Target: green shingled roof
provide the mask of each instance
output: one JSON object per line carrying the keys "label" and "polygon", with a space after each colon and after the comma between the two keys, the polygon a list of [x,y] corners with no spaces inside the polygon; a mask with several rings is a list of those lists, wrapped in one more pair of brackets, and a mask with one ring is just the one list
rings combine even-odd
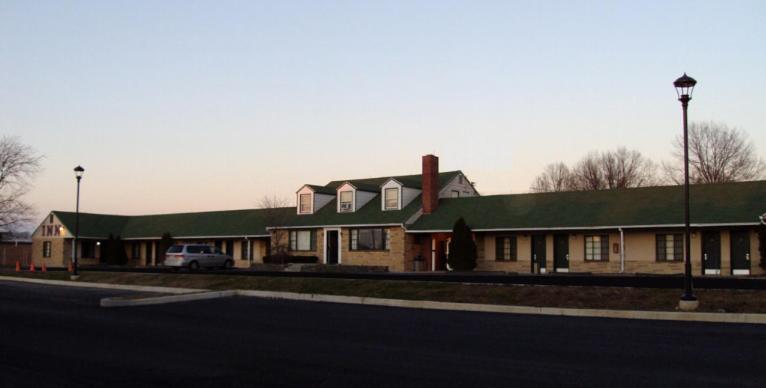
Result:
{"label": "green shingled roof", "polygon": [[[460,216],[475,230],[486,229],[514,229],[608,227],[629,226],[683,225],[683,186],[664,186],[628,189],[595,191],[505,195],[441,199],[437,211],[429,215],[423,215],[412,225],[408,226],[408,230],[450,230]],[[697,185],[690,186],[691,224],[720,224],[737,223],[758,224],[758,216],[766,212],[766,181]]]}
{"label": "green shingled roof", "polygon": [[338,213],[334,201],[325,205],[313,214],[306,214],[298,215],[293,207],[293,212],[281,219],[281,225],[271,225],[272,226],[294,227],[309,226],[362,225],[382,225],[403,224],[421,208],[421,197],[419,196],[401,210],[389,210],[385,211],[381,210],[381,203],[380,194],[378,194],[358,210],[354,212],[344,213]]}
{"label": "green shingled roof", "polygon": [[[361,187],[359,185],[370,188],[375,187],[379,191],[381,185],[391,178],[395,179],[407,187],[421,189],[422,187],[422,174],[415,174],[413,175],[391,176],[372,178],[330,181],[326,186],[335,189],[348,181],[357,187]],[[439,173],[439,181],[440,187],[444,187],[453,179],[462,173],[460,170],[444,172]]]}
{"label": "green shingled roof", "polygon": [[[222,237],[245,236],[261,236],[269,234],[265,228],[270,221],[284,218],[284,215],[295,213],[295,207],[271,209],[255,209],[154,215],[126,216],[80,213],[80,235],[84,237],[105,238],[110,234],[118,235],[122,238],[157,238],[168,232],[174,237],[218,236]],[[75,213],[71,212],[53,211],[69,231],[74,231],[75,221]]]}
{"label": "green shingled roof", "polygon": [[306,186],[310,188],[316,193],[332,195],[336,195],[336,190],[333,188],[323,186],[307,184]]}

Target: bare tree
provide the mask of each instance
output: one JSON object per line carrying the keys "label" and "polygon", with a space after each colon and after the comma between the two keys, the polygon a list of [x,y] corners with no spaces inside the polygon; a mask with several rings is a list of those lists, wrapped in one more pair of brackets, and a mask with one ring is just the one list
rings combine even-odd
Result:
{"label": "bare tree", "polygon": [[0,229],[10,231],[24,223],[32,221],[32,208],[21,199],[28,192],[30,185],[30,180],[39,172],[41,157],[29,146],[23,144],[15,137],[3,136],[0,140]]}
{"label": "bare tree", "polygon": [[601,156],[601,167],[604,183],[607,188],[612,189],[636,187],[641,187],[656,184],[656,166],[654,162],[642,156],[640,152],[622,147],[614,151],[605,152]]}
{"label": "bare tree", "polygon": [[601,190],[606,188],[604,176],[601,165],[601,156],[596,152],[591,152],[581,159],[574,168],[575,182],[576,189],[581,190]]}
{"label": "bare tree", "polygon": [[[709,122],[694,122],[689,125],[689,174],[691,183],[717,183],[752,180],[762,178],[766,168],[763,161],[757,156],[754,145],[745,132],[735,128],[730,128],[725,123]],[[680,135],[674,139],[673,163],[663,163],[663,167],[668,178],[678,184],[683,184],[683,137]]]}
{"label": "bare tree", "polygon": [[533,192],[552,192],[569,191],[575,189],[575,177],[567,166],[562,162],[558,162],[546,166],[543,172],[536,178],[534,184],[529,188]]}
{"label": "bare tree", "polygon": [[[274,195],[265,195],[258,202],[258,209],[265,209],[264,220],[267,227],[284,225],[289,211],[288,207],[288,202],[285,198]],[[271,255],[284,255],[288,252],[289,236],[288,229],[272,229],[269,231],[271,234]]]}
{"label": "bare tree", "polygon": [[622,147],[613,151],[599,152],[590,152],[584,157],[571,169],[563,163],[557,163],[546,166],[542,174],[537,177],[530,190],[534,192],[568,191],[575,190],[594,190],[613,189],[648,186],[657,183],[655,163],[644,157],[640,152]]}

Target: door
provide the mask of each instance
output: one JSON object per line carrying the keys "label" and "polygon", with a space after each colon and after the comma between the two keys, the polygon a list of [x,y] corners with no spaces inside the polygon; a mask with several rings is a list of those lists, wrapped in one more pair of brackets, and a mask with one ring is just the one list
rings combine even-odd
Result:
{"label": "door", "polygon": [[338,253],[339,248],[338,239],[339,232],[336,230],[327,230],[326,233],[326,241],[327,245],[326,250],[326,264],[338,264],[339,252]]}
{"label": "door", "polygon": [[569,247],[568,243],[569,239],[567,234],[555,234],[554,237],[554,272],[569,272]]}
{"label": "door", "polygon": [[536,234],[532,235],[531,270],[532,273],[546,273],[546,240],[544,234]]}
{"label": "door", "polygon": [[716,231],[706,231],[702,233],[702,249],[703,275],[720,275],[721,263],[721,255],[720,232]]}
{"label": "door", "polygon": [[750,275],[750,244],[749,233],[746,231],[730,231],[731,247],[731,267],[733,275]]}

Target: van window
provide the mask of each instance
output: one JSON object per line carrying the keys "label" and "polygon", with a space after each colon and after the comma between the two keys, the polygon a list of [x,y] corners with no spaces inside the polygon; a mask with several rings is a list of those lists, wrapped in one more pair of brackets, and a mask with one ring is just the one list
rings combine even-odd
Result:
{"label": "van window", "polygon": [[183,246],[179,245],[173,245],[168,249],[167,253],[179,253],[183,251]]}
{"label": "van window", "polygon": [[186,247],[186,249],[188,253],[196,254],[198,253],[202,253],[203,247],[201,246],[195,245],[191,245]]}
{"label": "van window", "polygon": [[213,252],[211,247],[209,246],[203,246],[202,249],[202,253],[209,254],[211,254]]}

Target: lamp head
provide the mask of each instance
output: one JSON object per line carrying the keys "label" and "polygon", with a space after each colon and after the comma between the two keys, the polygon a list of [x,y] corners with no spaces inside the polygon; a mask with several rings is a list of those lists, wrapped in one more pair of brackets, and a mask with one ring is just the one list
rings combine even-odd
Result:
{"label": "lamp head", "polygon": [[674,83],[679,99],[686,97],[690,100],[692,96],[693,90],[697,82],[696,80],[690,77],[685,73],[674,82]]}
{"label": "lamp head", "polygon": [[85,171],[83,167],[78,165],[78,166],[74,168],[75,175],[77,179],[80,179]]}

